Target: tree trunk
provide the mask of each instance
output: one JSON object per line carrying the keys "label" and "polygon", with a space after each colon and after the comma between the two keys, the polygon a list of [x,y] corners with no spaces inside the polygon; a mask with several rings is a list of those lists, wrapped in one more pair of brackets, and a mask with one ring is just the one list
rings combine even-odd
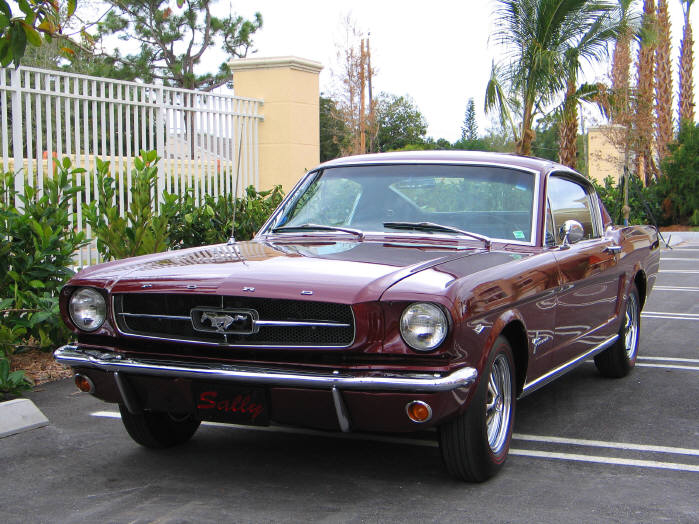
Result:
{"label": "tree trunk", "polygon": [[680,57],[680,69],[679,74],[680,78],[679,87],[679,115],[680,125],[685,121],[694,122],[694,97],[693,74],[693,39],[692,30],[689,17],[690,9],[690,2],[685,2],[684,11],[684,19],[683,37],[681,42]]}
{"label": "tree trunk", "polygon": [[577,106],[575,98],[575,85],[569,81],[567,84],[563,113],[559,129],[559,162],[573,169],[576,169],[577,159],[577,145],[578,115]]}
{"label": "tree trunk", "polygon": [[[654,176],[654,163],[652,158],[654,121],[653,114],[654,60],[654,44],[648,41],[644,41],[639,49],[637,68],[638,72],[637,94],[635,108],[635,119],[637,135],[634,148],[636,154],[635,165],[636,171],[646,184],[650,183]],[[654,32],[656,28],[655,17],[655,0],[644,0],[643,25]]]}
{"label": "tree trunk", "polygon": [[667,146],[673,139],[673,124],[672,120],[673,98],[673,89],[671,59],[671,51],[670,22],[669,18],[667,0],[659,0],[657,10],[657,23],[658,31],[657,46],[655,52],[655,102],[656,124],[656,139],[659,158],[663,160],[668,154]]}

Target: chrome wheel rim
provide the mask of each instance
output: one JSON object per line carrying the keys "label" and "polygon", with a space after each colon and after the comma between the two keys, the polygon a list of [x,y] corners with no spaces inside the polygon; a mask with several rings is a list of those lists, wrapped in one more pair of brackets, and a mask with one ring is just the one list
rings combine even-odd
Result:
{"label": "chrome wheel rim", "polygon": [[639,329],[637,300],[636,295],[630,294],[627,301],[625,316],[624,333],[624,341],[627,358],[632,361],[635,356],[637,348],[638,333]]}
{"label": "chrome wheel rim", "polygon": [[512,396],[511,385],[511,374],[509,362],[504,354],[500,354],[496,358],[492,366],[488,383],[486,399],[486,415],[488,444],[493,454],[499,454],[505,446],[510,425]]}

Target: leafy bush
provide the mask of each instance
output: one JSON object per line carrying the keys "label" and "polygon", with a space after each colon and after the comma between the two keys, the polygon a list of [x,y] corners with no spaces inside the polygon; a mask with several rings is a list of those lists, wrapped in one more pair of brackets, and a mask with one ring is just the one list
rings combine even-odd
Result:
{"label": "leafy bush", "polygon": [[175,213],[176,195],[164,194],[164,203],[160,204],[156,196],[157,184],[157,164],[159,160],[155,151],[141,151],[140,156],[134,159],[134,168],[131,173],[131,201],[122,210],[117,201],[118,181],[109,174],[109,163],[96,158],[97,199],[89,203],[85,208],[85,216],[97,239],[97,249],[104,260],[118,259],[163,251],[169,247],[169,221]]}
{"label": "leafy bush", "polygon": [[85,171],[81,169],[71,169],[71,161],[66,157],[58,167],[55,177],[46,179],[43,192],[25,184],[23,195],[14,190],[14,176],[10,173],[0,175],[0,323],[0,346],[9,354],[24,342],[46,349],[64,341],[68,332],[60,319],[58,304],[59,291],[67,279],[75,273],[71,268],[75,251],[86,244],[85,234],[75,231],[71,224],[70,201],[82,188],[73,186],[70,181],[74,175]]}
{"label": "leafy bush", "polygon": [[675,224],[684,224],[699,225],[699,126],[686,121],[681,127],[677,142],[673,143],[668,146],[671,153],[662,163],[662,170],[663,174],[657,184],[659,193],[662,197],[663,219]]}
{"label": "leafy bush", "polygon": [[[629,224],[655,224],[661,217],[661,211],[658,189],[655,185],[644,187],[637,176],[629,176],[629,205],[630,209]],[[608,176],[602,185],[592,180],[598,193],[615,224],[623,224],[623,219],[622,209],[624,204],[623,193],[623,178],[616,184],[612,176]]]}
{"label": "leafy bush", "polygon": [[10,363],[8,358],[0,351],[0,401],[20,395],[25,390],[31,389],[32,384],[25,376],[24,371],[18,370],[10,372]]}
{"label": "leafy bush", "polygon": [[[207,194],[202,203],[197,203],[191,190],[170,205],[175,211],[169,222],[170,226],[169,236],[171,247],[176,249],[225,242],[230,237],[233,223],[233,195],[222,195],[217,198]],[[235,199],[236,210],[235,236],[237,240],[248,240],[252,237],[283,199],[283,192],[280,185],[272,189],[258,192],[252,185],[245,190],[245,197]]]}

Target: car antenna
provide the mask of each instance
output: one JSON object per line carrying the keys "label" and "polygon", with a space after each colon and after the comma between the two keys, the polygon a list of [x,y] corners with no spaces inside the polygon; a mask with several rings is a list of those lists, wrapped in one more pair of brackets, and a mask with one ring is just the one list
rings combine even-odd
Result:
{"label": "car antenna", "polygon": [[236,173],[233,196],[232,203],[233,201],[233,210],[231,232],[230,237],[228,240],[227,245],[235,245],[236,241],[234,234],[235,232],[235,222],[237,206],[237,200],[238,182],[240,174],[241,158],[242,145],[243,127],[244,122],[245,121],[241,120],[239,128],[240,128],[238,153]]}

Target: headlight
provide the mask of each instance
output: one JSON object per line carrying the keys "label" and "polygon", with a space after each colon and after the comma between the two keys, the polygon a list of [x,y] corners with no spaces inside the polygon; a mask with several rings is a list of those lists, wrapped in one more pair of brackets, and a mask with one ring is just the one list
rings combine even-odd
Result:
{"label": "headlight", "polygon": [[434,349],[440,345],[444,340],[447,334],[448,328],[448,322],[445,314],[440,307],[430,303],[413,303],[406,308],[401,316],[400,325],[401,334],[405,342],[412,348],[419,351],[429,351]]}
{"label": "headlight", "polygon": [[106,303],[101,293],[94,289],[90,288],[80,288],[73,293],[69,302],[69,312],[72,322],[81,330],[90,332],[96,330],[104,323],[106,316]]}

